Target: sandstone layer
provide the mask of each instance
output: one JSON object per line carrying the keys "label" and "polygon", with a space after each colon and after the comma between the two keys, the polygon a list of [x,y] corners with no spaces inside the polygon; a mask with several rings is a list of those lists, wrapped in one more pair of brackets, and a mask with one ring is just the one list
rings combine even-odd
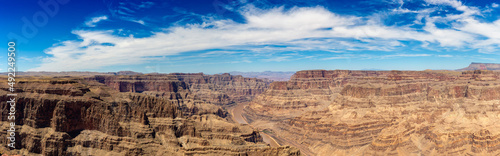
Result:
{"label": "sandstone layer", "polygon": [[459,71],[463,71],[478,70],[500,70],[500,64],[492,63],[480,63],[472,62],[469,66],[465,68],[459,69]]}
{"label": "sandstone layer", "polygon": [[255,96],[265,91],[269,85],[270,81],[253,78],[245,78],[239,75],[235,76],[228,74],[205,75],[202,73],[189,74],[179,73],[175,73],[171,74],[157,74],[135,75],[119,76],[99,75],[87,79],[91,80],[95,80],[104,84],[120,92],[136,92],[164,98],[181,103],[187,99],[206,102],[209,103],[222,106],[233,105],[238,102],[244,102],[249,101]]}
{"label": "sandstone layer", "polygon": [[496,155],[500,154],[499,146],[500,138],[500,111],[500,82],[498,73],[490,71],[467,71],[463,72],[425,71],[336,71],[316,70],[314,71],[299,71],[288,82],[274,82],[270,85],[270,89],[255,98],[246,109],[246,117],[252,121],[252,125],[267,130],[284,144],[290,144],[297,145],[304,153],[312,155]]}
{"label": "sandstone layer", "polygon": [[[16,77],[16,91],[17,95],[15,127],[16,131],[16,150],[8,150],[6,146],[1,146],[0,151],[28,155],[170,155],[300,155],[300,150],[287,146],[273,148],[263,143],[259,132],[246,125],[231,123],[225,118],[227,114],[221,107],[210,103],[227,104],[213,99],[195,98],[186,98],[197,94],[190,92],[189,88],[212,89],[219,86],[213,91],[219,91],[221,85],[233,87],[254,79],[235,78],[228,75],[222,75],[217,78],[207,78],[203,74],[195,78],[184,77],[175,74],[166,76],[94,76],[90,78],[62,77]],[[0,109],[5,110],[10,109],[7,85],[3,83],[0,87]],[[3,111],[0,115],[0,138],[6,138],[7,134],[6,130],[10,128],[7,111]],[[164,94],[175,98],[168,98],[152,96],[153,92]],[[253,88],[245,88],[249,93],[243,96],[253,95]],[[240,100],[240,97],[234,97],[229,94],[230,100]],[[0,139],[0,144],[6,145],[8,140]],[[232,82],[226,82],[233,79],[242,83]],[[250,82],[247,86],[257,85]],[[234,87],[232,91],[242,89]],[[150,91],[149,95],[143,93]],[[226,86],[226,90],[232,89]],[[218,82],[221,84],[211,85]]]}

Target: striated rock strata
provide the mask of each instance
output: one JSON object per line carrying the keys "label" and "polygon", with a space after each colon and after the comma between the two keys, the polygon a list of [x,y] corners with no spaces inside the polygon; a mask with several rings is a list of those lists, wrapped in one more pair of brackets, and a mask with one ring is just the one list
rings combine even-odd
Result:
{"label": "striated rock strata", "polygon": [[[227,113],[217,106],[206,103],[200,102],[191,109],[183,109],[184,106],[170,100],[140,93],[124,92],[118,92],[127,90],[176,91],[175,96],[190,96],[190,92],[181,91],[191,86],[190,82],[181,81],[174,74],[164,77],[158,77],[166,81],[155,82],[142,79],[141,83],[131,82],[133,84],[139,84],[129,88],[130,83],[114,83],[108,79],[97,79],[105,82],[109,81],[111,88],[99,82],[72,77],[56,78],[32,77],[16,77],[16,88],[17,97],[15,126],[17,134],[15,150],[9,150],[4,146],[0,147],[0,151],[27,155],[162,155],[300,155],[299,149],[287,146],[272,148],[263,143],[260,134],[247,125],[241,125],[228,122],[224,117]],[[0,109],[9,110],[7,91],[9,87],[3,83],[0,87]],[[6,131],[9,127],[7,110],[0,113],[0,138],[6,138]],[[0,139],[0,144],[7,145],[7,139]]]}
{"label": "striated rock strata", "polygon": [[457,70],[462,71],[479,70],[500,70],[500,64],[494,63],[482,63],[472,62],[468,67],[460,69]]}
{"label": "striated rock strata", "polygon": [[[314,71],[299,71],[288,82],[273,82],[269,90],[255,98],[246,109],[246,117],[253,121],[252,125],[271,131],[284,144],[293,144],[307,150],[306,154],[315,155],[496,155],[500,154],[500,123],[500,85],[499,74],[491,71],[468,71],[464,72],[440,71],[333,71],[318,70]],[[295,112],[291,115],[286,113]]]}
{"label": "striated rock strata", "polygon": [[113,88],[118,91],[123,92],[135,92],[142,93],[158,97],[162,97],[173,101],[174,102],[182,103],[186,100],[190,99],[223,106],[235,104],[237,102],[243,102],[250,101],[254,96],[264,92],[270,82],[264,80],[253,78],[245,78],[241,76],[234,76],[227,74],[205,75],[201,73],[190,74],[178,73],[171,74],[157,74],[139,75],[119,76],[99,75],[87,79],[91,80],[95,80]]}

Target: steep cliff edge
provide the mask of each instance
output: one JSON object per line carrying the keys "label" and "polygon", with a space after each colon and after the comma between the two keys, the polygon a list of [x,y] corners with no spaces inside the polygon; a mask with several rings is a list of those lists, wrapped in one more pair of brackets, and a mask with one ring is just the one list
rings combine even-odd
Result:
{"label": "steep cliff edge", "polygon": [[279,81],[271,83],[269,89],[262,94],[256,96],[247,109],[250,121],[254,119],[250,116],[262,116],[271,117],[266,119],[279,120],[297,116],[307,111],[320,110],[326,108],[329,104],[338,94],[344,85],[350,81],[354,81],[358,79],[381,79],[380,76],[386,76],[389,72],[371,71],[359,71],[337,70],[332,71],[322,70],[310,70],[306,71],[299,71],[294,74],[289,81]]}
{"label": "steep cliff edge", "polygon": [[182,103],[184,99],[201,100],[208,103],[223,106],[232,105],[237,102],[244,102],[249,101],[255,96],[265,91],[268,87],[270,81],[253,78],[245,78],[241,76],[234,76],[227,74],[205,75],[201,73],[188,74],[182,73],[175,73],[171,74],[158,74],[136,75],[119,76],[101,75],[94,76],[86,79],[95,80],[113,88],[118,91],[123,92],[137,92],[164,98]]}
{"label": "steep cliff edge", "polygon": [[[16,81],[17,102],[16,107],[16,150],[10,152],[29,155],[190,155],[300,155],[300,150],[287,146],[272,148],[263,143],[259,133],[246,125],[241,125],[228,122],[223,116],[227,113],[218,106],[192,100],[193,107],[186,109],[184,104],[180,104],[167,99],[139,93],[125,92],[120,92],[99,82],[75,77],[44,78],[36,77],[18,77]],[[148,82],[150,87],[157,86],[156,91],[177,91],[175,96],[189,96],[190,92],[181,92],[188,85],[174,77],[175,82]],[[9,87],[3,83],[0,87],[0,109],[9,110],[7,91]],[[0,138],[6,138],[6,131],[9,127],[7,110],[0,114]],[[0,144],[7,145],[7,139],[0,139]],[[2,151],[7,151],[6,147],[2,145]],[[138,85],[131,89],[140,90]],[[122,84],[118,83],[118,90]]]}
{"label": "steep cliff edge", "polygon": [[[290,81],[273,83],[269,90],[255,98],[245,110],[247,117],[253,121],[252,125],[264,129],[268,129],[285,144],[292,143],[307,149],[315,155],[464,155],[495,155],[500,154],[498,149],[500,133],[499,119],[500,105],[500,81],[496,72],[485,71],[450,72],[416,71],[301,71],[296,73]],[[299,92],[306,93],[305,99],[284,98],[274,101],[267,97],[285,97]],[[298,107],[299,112],[292,115],[283,115],[287,112],[297,111]],[[304,101],[300,105],[288,101]],[[322,108],[317,107],[317,102]]]}

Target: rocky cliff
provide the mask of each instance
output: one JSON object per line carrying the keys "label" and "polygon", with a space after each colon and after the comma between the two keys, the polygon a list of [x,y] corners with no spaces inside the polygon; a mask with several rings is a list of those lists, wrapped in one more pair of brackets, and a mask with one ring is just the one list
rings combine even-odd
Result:
{"label": "rocky cliff", "polygon": [[273,71],[255,72],[240,72],[234,71],[232,72],[228,72],[232,75],[240,75],[244,77],[255,78],[263,79],[267,79],[275,81],[286,81],[290,79],[290,77],[296,72],[283,72]]}
{"label": "rocky cliff", "polygon": [[500,64],[492,63],[480,63],[472,62],[468,67],[460,69],[458,69],[458,71],[479,70],[500,70]]}
{"label": "rocky cliff", "polygon": [[[268,129],[285,144],[293,144],[305,149],[305,153],[313,155],[457,155],[495,155],[500,154],[498,147],[500,128],[496,123],[499,119],[500,105],[500,81],[496,72],[489,71],[447,72],[423,71],[333,71],[318,70],[314,71],[299,71],[287,82],[272,82],[270,89],[260,95],[245,109],[247,118],[253,121],[252,125],[264,129]],[[287,112],[297,112],[291,115]]]}
{"label": "rocky cliff", "polygon": [[[0,147],[1,151],[26,155],[193,155],[300,155],[298,149],[287,146],[272,148],[263,143],[259,132],[246,125],[241,125],[229,122],[224,118],[227,113],[218,106],[203,102],[203,98],[198,102],[190,98],[184,98],[194,93],[188,92],[191,82],[183,82],[175,75],[169,75],[154,78],[146,76],[115,76],[121,81],[115,82],[106,78],[96,77],[83,79],[74,77],[22,77],[16,78],[16,88],[17,97],[15,126],[17,134],[15,150],[7,150],[5,146]],[[183,100],[192,100],[190,109],[185,109],[186,105],[174,102],[169,99],[134,92],[140,91],[173,92]],[[10,127],[7,117],[7,111],[2,111],[0,115],[0,137],[5,138]],[[7,110],[11,107],[6,102],[10,98],[6,94],[10,93],[6,84],[1,84],[0,109]],[[6,145],[8,140],[0,139],[1,144]],[[153,82],[151,79],[160,79],[165,81]],[[89,79],[96,79],[105,84],[94,81]]]}
{"label": "rocky cliff", "polygon": [[249,101],[255,96],[265,91],[269,85],[270,81],[253,78],[245,78],[241,76],[234,76],[227,74],[205,75],[201,73],[190,74],[178,73],[174,73],[172,74],[159,74],[137,75],[118,76],[100,75],[88,78],[90,80],[95,80],[113,88],[118,91],[123,92],[136,92],[164,98],[178,102],[181,102],[187,99],[198,100],[217,105],[225,106],[226,105],[231,105],[237,102],[244,102]]}

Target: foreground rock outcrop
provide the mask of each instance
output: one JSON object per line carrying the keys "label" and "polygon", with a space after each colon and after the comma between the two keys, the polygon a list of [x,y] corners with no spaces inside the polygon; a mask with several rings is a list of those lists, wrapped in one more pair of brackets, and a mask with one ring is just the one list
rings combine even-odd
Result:
{"label": "foreground rock outcrop", "polygon": [[[210,78],[208,82],[197,79],[180,78],[176,75],[156,78],[135,76],[112,76],[108,75],[103,79],[94,76],[90,78],[64,77],[22,77],[16,78],[16,91],[17,95],[15,127],[16,131],[16,150],[9,150],[4,146],[0,147],[1,152],[15,153],[26,155],[174,155],[300,155],[300,150],[287,146],[273,148],[263,143],[260,133],[247,125],[242,125],[229,122],[225,117],[227,113],[217,105],[209,103],[214,99],[192,98],[187,98],[195,94],[188,89],[197,88],[203,90],[205,86],[210,88],[212,82],[228,80],[228,76],[223,75],[219,78]],[[6,138],[9,125],[7,111],[3,111],[0,115],[0,138]],[[11,107],[7,104],[8,86],[4,83],[0,88],[0,109],[7,110]],[[154,96],[136,92],[161,92],[166,96],[173,96],[176,98],[167,98]],[[7,139],[0,139],[0,144],[7,145]],[[232,83],[220,82],[226,85],[234,85],[239,83]],[[147,81],[153,79],[163,79],[166,81]],[[197,83],[201,87],[194,87]]]}
{"label": "foreground rock outcrop", "polygon": [[333,71],[317,70],[315,71],[299,71],[288,82],[275,82],[270,85],[270,89],[255,98],[246,109],[246,117],[252,121],[251,125],[264,129],[268,129],[283,144],[291,144],[299,146],[304,153],[312,155],[463,155],[500,155],[500,125],[496,123],[500,120],[500,82],[498,73],[491,71],[466,71],[462,72],[442,71],[347,71],[337,70]]}

